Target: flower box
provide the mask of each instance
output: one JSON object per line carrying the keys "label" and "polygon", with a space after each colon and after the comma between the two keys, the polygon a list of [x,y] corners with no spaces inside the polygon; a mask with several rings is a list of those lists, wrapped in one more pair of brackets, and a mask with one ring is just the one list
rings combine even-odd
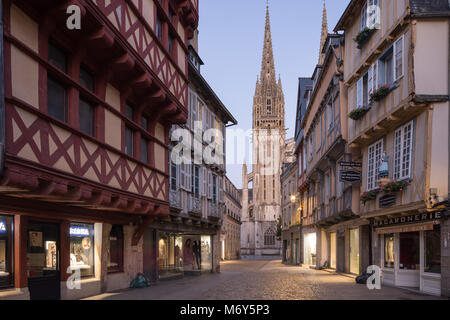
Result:
{"label": "flower box", "polygon": [[362,49],[362,48],[364,45],[371,37],[376,31],[378,29],[372,28],[366,28],[361,31],[358,34],[354,40],[354,41],[358,43],[358,49]]}
{"label": "flower box", "polygon": [[366,106],[362,106],[354,110],[349,114],[349,118],[356,121],[362,118],[371,108]]}
{"label": "flower box", "polygon": [[381,189],[375,189],[364,193],[360,196],[361,200],[361,202],[365,205],[367,201],[375,200],[377,197],[377,196],[381,191]]}
{"label": "flower box", "polygon": [[406,180],[402,181],[395,181],[387,184],[383,186],[382,191],[387,194],[392,193],[400,192],[404,190],[410,185],[411,181],[409,180]]}
{"label": "flower box", "polygon": [[373,102],[377,102],[382,100],[389,94],[391,90],[391,86],[388,84],[384,85],[379,85],[377,90],[376,90],[370,94],[370,101]]}

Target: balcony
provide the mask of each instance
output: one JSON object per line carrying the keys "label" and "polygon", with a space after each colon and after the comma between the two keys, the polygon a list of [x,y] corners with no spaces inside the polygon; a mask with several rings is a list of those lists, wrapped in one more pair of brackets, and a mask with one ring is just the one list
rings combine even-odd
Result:
{"label": "balcony", "polygon": [[219,205],[215,203],[209,202],[208,203],[208,218],[213,219],[220,219]]}
{"label": "balcony", "polygon": [[333,197],[330,198],[328,203],[322,205],[320,215],[320,219],[316,220],[315,223],[320,226],[324,227],[336,224],[354,218],[355,216],[352,211],[352,188],[350,187],[345,190],[343,195],[339,198]]}
{"label": "balcony", "polygon": [[177,210],[177,211],[181,211],[182,208],[181,203],[181,195],[179,190],[176,191],[170,190],[169,194],[169,198],[170,206],[171,208]]}
{"label": "balcony", "polygon": [[190,215],[197,216],[201,216],[202,214],[201,202],[200,198],[198,198],[191,194],[190,196],[189,194],[189,204],[188,211]]}

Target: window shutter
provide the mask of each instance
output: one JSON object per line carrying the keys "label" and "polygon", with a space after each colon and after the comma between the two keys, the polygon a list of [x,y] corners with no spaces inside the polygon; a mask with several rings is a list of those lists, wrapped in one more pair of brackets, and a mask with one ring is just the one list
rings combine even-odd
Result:
{"label": "window shutter", "polygon": [[394,44],[394,72],[395,80],[398,80],[402,75],[403,77],[403,69],[404,65],[403,61],[404,43],[404,36],[401,36]]}
{"label": "window shutter", "polygon": [[208,199],[212,199],[213,190],[211,189],[213,189],[212,176],[212,172],[208,170]]}
{"label": "window shutter", "polygon": [[[370,98],[370,94],[372,93],[374,85],[373,80],[373,75],[374,67],[373,65],[369,68],[368,73],[368,90],[369,98]],[[368,99],[369,102],[371,100],[369,99]]]}
{"label": "window shutter", "polygon": [[361,107],[362,106],[363,96],[363,79],[361,78],[357,83],[357,88],[356,92],[357,96],[357,108]]}
{"label": "window shutter", "polygon": [[191,192],[192,190],[192,166],[193,165],[190,164],[186,165],[186,187],[187,191]]}
{"label": "window shutter", "polygon": [[185,187],[185,165],[183,161],[180,165],[180,187],[184,189]]}
{"label": "window shutter", "polygon": [[201,180],[202,188],[202,196],[207,196],[207,171],[206,167],[202,167],[202,182]]}

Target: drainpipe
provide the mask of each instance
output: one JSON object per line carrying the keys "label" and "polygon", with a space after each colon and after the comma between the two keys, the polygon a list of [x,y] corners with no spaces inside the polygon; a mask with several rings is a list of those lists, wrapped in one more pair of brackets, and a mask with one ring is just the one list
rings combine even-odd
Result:
{"label": "drainpipe", "polygon": [[4,1],[0,0],[0,177],[2,177],[4,168],[5,150],[5,134],[6,136],[5,127],[5,103],[4,96],[5,98],[4,85],[5,80],[4,77],[4,65],[3,42],[3,2]]}

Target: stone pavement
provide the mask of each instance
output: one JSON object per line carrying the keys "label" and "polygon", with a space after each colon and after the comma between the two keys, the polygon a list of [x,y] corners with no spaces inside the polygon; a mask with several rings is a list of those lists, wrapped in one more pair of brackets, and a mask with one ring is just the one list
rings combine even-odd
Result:
{"label": "stone pavement", "polygon": [[222,274],[208,274],[200,276],[186,277],[178,280],[164,281],[145,289],[131,289],[118,292],[108,293],[89,298],[93,300],[331,300],[432,300],[441,298],[422,294],[403,289],[384,286],[381,290],[368,290],[365,285],[356,284],[354,279],[342,275],[295,266],[284,266],[280,260],[242,260],[221,263]]}

